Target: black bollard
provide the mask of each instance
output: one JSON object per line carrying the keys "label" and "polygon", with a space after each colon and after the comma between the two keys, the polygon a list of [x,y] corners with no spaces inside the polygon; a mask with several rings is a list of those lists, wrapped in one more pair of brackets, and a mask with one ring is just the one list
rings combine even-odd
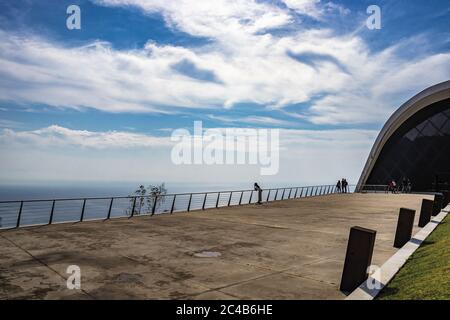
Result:
{"label": "black bollard", "polygon": [[433,206],[434,202],[432,200],[424,199],[423,198],[422,202],[418,226],[422,228],[423,227],[430,222],[432,213],[433,211]]}
{"label": "black bollard", "polygon": [[443,192],[444,197],[443,202],[442,208],[443,206],[443,208],[447,207],[450,203],[450,192],[448,191],[444,191],[446,192]]}
{"label": "black bollard", "polygon": [[400,208],[399,216],[397,226],[395,237],[394,246],[396,248],[400,248],[404,246],[411,238],[413,229],[414,222],[415,210],[403,208]]}
{"label": "black bollard", "polygon": [[438,215],[441,211],[443,206],[443,194],[439,193],[437,193],[436,195],[435,193],[434,202],[433,211],[432,215],[434,216]]}
{"label": "black bollard", "polygon": [[367,270],[371,263],[374,246],[375,243],[376,231],[356,226],[350,229],[349,239],[348,242],[345,260],[340,286],[340,290],[344,292],[352,292],[368,278]]}

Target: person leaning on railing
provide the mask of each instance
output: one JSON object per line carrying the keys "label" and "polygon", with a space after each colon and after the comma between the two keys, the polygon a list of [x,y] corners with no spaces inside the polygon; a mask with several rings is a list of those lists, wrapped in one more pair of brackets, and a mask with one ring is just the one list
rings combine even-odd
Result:
{"label": "person leaning on railing", "polygon": [[262,190],[260,186],[256,183],[254,183],[254,190],[258,192],[258,199],[257,204],[261,204],[262,202]]}

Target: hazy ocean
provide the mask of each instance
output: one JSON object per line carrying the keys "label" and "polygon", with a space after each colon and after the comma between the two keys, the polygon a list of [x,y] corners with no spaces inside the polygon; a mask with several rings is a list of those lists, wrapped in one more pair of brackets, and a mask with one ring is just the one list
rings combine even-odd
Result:
{"label": "hazy ocean", "polygon": [[[67,183],[27,184],[20,185],[16,184],[4,185],[0,185],[0,201],[17,200],[50,199],[70,198],[103,197],[128,196],[139,187],[139,183],[133,183],[127,182],[125,183],[88,183],[84,184],[80,183],[71,184]],[[167,192],[171,194],[176,193],[212,191],[231,190],[252,189],[252,183],[246,184],[239,183],[233,184],[193,184],[171,183],[166,183]]]}

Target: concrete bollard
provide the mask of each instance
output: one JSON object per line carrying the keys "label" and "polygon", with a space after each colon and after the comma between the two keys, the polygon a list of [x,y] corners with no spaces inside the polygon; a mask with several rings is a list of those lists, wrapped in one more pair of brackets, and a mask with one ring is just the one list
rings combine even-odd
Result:
{"label": "concrete bollard", "polygon": [[356,226],[350,229],[349,239],[348,242],[345,260],[340,286],[340,290],[344,292],[352,292],[368,278],[368,268],[371,264],[372,257],[375,241],[376,231]]}
{"label": "concrete bollard", "polygon": [[432,200],[424,199],[423,198],[422,202],[419,220],[418,226],[422,228],[430,222],[433,209],[434,202]]}
{"label": "concrete bollard", "polygon": [[394,248],[400,248],[404,246],[411,238],[414,224],[415,210],[403,208],[400,208],[399,216],[397,226],[394,243]]}
{"label": "concrete bollard", "polygon": [[436,195],[435,193],[434,202],[433,211],[432,215],[434,216],[438,215],[441,211],[443,206],[443,194],[439,193],[437,193]]}

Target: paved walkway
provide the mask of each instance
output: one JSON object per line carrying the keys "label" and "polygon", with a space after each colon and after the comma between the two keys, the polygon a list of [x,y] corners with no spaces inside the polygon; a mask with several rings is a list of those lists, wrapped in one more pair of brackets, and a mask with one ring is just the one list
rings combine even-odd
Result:
{"label": "paved walkway", "polygon": [[[347,194],[281,201],[267,204],[215,209],[170,215],[67,224],[0,231],[0,299],[223,299],[341,299],[346,298],[338,289],[350,226],[357,225],[378,230],[373,262],[379,266],[397,251],[392,247],[399,207],[415,208],[417,222],[422,196],[382,194]],[[68,265],[78,265],[81,269],[81,290],[66,289],[67,269]]]}

